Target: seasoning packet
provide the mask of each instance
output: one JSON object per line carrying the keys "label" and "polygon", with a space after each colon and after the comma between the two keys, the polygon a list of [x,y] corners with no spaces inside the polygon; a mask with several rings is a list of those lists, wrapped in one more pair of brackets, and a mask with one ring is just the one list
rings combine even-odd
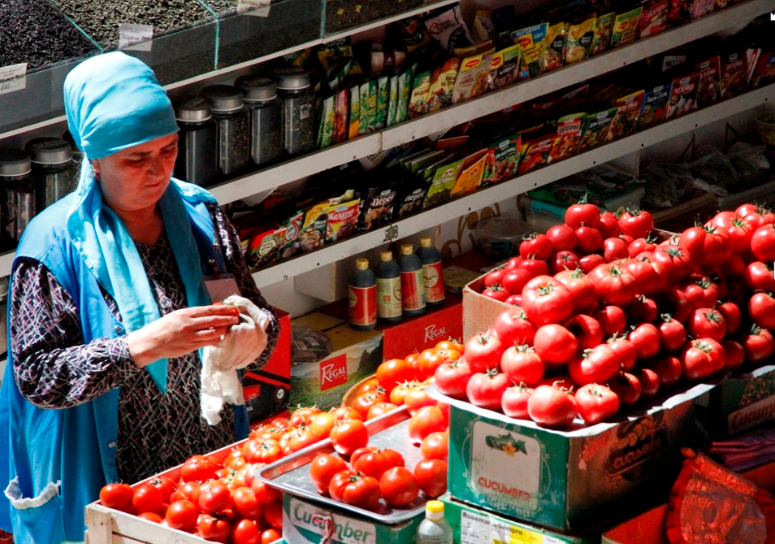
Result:
{"label": "seasoning packet", "polygon": [[449,162],[455,155],[451,153],[445,153],[439,156],[439,158],[430,164],[422,168],[417,174],[427,183],[431,183],[437,169],[440,168]]}
{"label": "seasoning packet", "polygon": [[394,75],[389,78],[389,88],[388,109],[386,125],[389,127],[396,124],[398,104],[398,75]]}
{"label": "seasoning packet", "polygon": [[597,16],[593,14],[585,17],[581,21],[568,25],[564,57],[565,64],[570,64],[581,61],[592,55]]}
{"label": "seasoning packet", "polygon": [[356,85],[350,88],[350,95],[349,99],[350,103],[349,121],[348,134],[348,139],[354,139],[359,135],[360,119],[360,87]]}
{"label": "seasoning packet", "polygon": [[392,220],[397,194],[397,189],[395,184],[390,184],[385,187],[375,187],[369,188],[361,198],[358,222],[358,230],[362,231],[386,224]]}
{"label": "seasoning packet", "polygon": [[429,186],[423,201],[422,208],[426,209],[449,200],[451,196],[452,189],[457,179],[464,162],[463,158],[442,166],[436,169],[432,181]]}
{"label": "seasoning packet", "polygon": [[359,133],[364,134],[376,131],[377,102],[378,90],[378,85],[377,81],[372,80],[361,85],[360,90],[360,120]]}
{"label": "seasoning packet", "polygon": [[638,120],[637,127],[638,130],[650,127],[660,123],[667,119],[667,110],[670,96],[671,84],[661,85],[645,90],[644,96]]}
{"label": "seasoning packet", "polygon": [[489,51],[466,58],[461,61],[460,70],[455,81],[452,93],[452,103],[455,104],[468,99],[473,98],[486,91],[487,81],[492,60],[495,50],[491,48]]}
{"label": "seasoning packet", "polygon": [[489,50],[493,48],[493,43],[490,39],[488,41],[480,43],[463,48],[459,48],[452,51],[452,55],[461,59],[479,54]]}
{"label": "seasoning packet", "polygon": [[558,139],[557,133],[551,133],[533,137],[524,144],[524,151],[519,163],[518,170],[518,174],[524,174],[549,163],[551,152]]}
{"label": "seasoning packet", "polygon": [[409,105],[409,117],[415,117],[427,113],[428,109],[428,97],[431,83],[432,71],[425,71],[414,76],[414,82]]}
{"label": "seasoning packet", "polygon": [[703,108],[718,102],[721,96],[721,59],[718,55],[695,65],[695,69],[700,73],[699,86],[697,96],[697,103],[700,108]]}
{"label": "seasoning packet", "polygon": [[333,134],[336,112],[336,107],[334,94],[323,99],[319,126],[317,146],[320,149],[328,147],[333,143]]}
{"label": "seasoning packet", "polygon": [[692,17],[693,5],[693,0],[669,0],[668,23],[669,26],[677,26],[690,21]]}
{"label": "seasoning packet", "polygon": [[450,52],[455,49],[467,47],[473,44],[468,28],[461,14],[459,3],[447,6],[436,9],[427,14],[424,18],[425,27],[432,38],[438,42],[443,50]]}
{"label": "seasoning packet", "polygon": [[356,232],[358,226],[359,208],[360,200],[356,199],[327,207],[325,211],[327,218],[326,226],[325,243],[332,243],[342,239]]}
{"label": "seasoning packet", "polygon": [[610,49],[612,41],[613,31],[616,16],[616,12],[610,12],[599,16],[597,18],[593,43],[592,54],[595,55],[601,53]]}
{"label": "seasoning packet", "polygon": [[246,256],[246,262],[251,270],[258,270],[272,265],[276,263],[279,257],[278,248],[279,244],[275,234],[275,229],[269,229],[253,237],[250,242]]}
{"label": "seasoning packet", "polygon": [[617,14],[614,23],[611,47],[614,48],[632,43],[636,38],[638,34],[638,28],[642,13],[643,7],[639,6],[636,8],[623,14]]}
{"label": "seasoning packet", "polygon": [[474,37],[476,42],[479,43],[494,39],[497,33],[492,18],[492,12],[484,10],[477,10],[474,20]]}
{"label": "seasoning packet", "polygon": [[557,140],[551,150],[548,162],[550,163],[558,161],[568,157],[576,153],[580,142],[585,113],[577,113],[564,116],[557,121],[556,130]]}
{"label": "seasoning packet", "polygon": [[514,45],[497,52],[493,55],[490,67],[488,79],[488,89],[495,90],[510,85],[517,81],[522,56],[520,45]]}
{"label": "seasoning packet", "polygon": [[736,52],[723,55],[721,59],[721,98],[724,99],[735,96],[746,90],[748,86],[747,76],[748,70],[745,55]]}
{"label": "seasoning packet", "polygon": [[[468,194],[477,190],[481,184],[486,166],[487,158],[487,154],[486,150],[481,150],[465,161],[463,167],[452,188],[451,193],[451,197]],[[475,161],[470,166],[465,164],[471,160]]]}
{"label": "seasoning packet", "polygon": [[282,229],[274,232],[279,244],[278,250],[280,259],[287,259],[297,254],[300,249],[300,245],[299,240],[301,229],[305,215],[304,211],[297,211],[282,223]]}
{"label": "seasoning packet", "polygon": [[534,26],[512,32],[511,34],[513,41],[521,46],[523,58],[528,68],[528,77],[535,77],[541,74],[543,70],[543,60],[546,43],[545,42],[549,26],[547,22]]}
{"label": "seasoning packet", "polygon": [[548,71],[553,70],[562,66],[566,42],[567,27],[564,22],[559,22],[548,27],[543,62],[543,70]]}
{"label": "seasoning packet", "polygon": [[675,118],[697,109],[696,100],[699,84],[700,75],[698,71],[688,75],[675,78],[672,83],[667,115],[667,119]]}
{"label": "seasoning packet", "polygon": [[349,107],[349,96],[350,94],[348,89],[343,89],[336,93],[335,117],[334,121],[332,142],[336,144],[347,140],[349,131],[348,119]]}
{"label": "seasoning packet", "polygon": [[448,106],[452,104],[452,98],[453,90],[460,66],[461,62],[459,58],[453,57],[446,61],[440,66],[434,70],[428,96],[428,111],[432,112]]}
{"label": "seasoning packet", "polygon": [[425,197],[428,190],[428,185],[424,184],[418,185],[408,187],[399,192],[395,214],[395,219],[399,219],[411,214],[422,209]]}
{"label": "seasoning packet", "polygon": [[658,33],[664,31],[667,27],[667,22],[669,7],[669,0],[645,0],[643,4],[643,11],[641,16],[639,37],[644,38]]}
{"label": "seasoning packet", "polygon": [[496,137],[487,142],[487,155],[484,172],[481,182],[482,185],[491,185],[516,175],[521,153],[521,134]]}
{"label": "seasoning packet", "polygon": [[640,90],[614,100],[614,105],[617,106],[618,110],[611,124],[607,139],[609,141],[630,135],[637,129],[639,115],[642,107],[645,91]]}
{"label": "seasoning packet", "polygon": [[775,79],[775,51],[763,52],[760,55],[758,60],[755,64],[751,81],[751,88],[757,88],[772,83]]}
{"label": "seasoning packet", "polygon": [[377,79],[377,106],[375,118],[375,128],[378,130],[384,129],[386,124],[389,96],[389,77],[384,76]]}
{"label": "seasoning packet", "polygon": [[427,152],[417,157],[409,157],[404,164],[409,171],[416,174],[421,170],[436,162],[447,154],[442,150],[433,151],[429,150]]}
{"label": "seasoning packet", "polygon": [[709,14],[714,11],[715,4],[715,0],[694,0],[692,8],[692,20],[694,20]]}
{"label": "seasoning packet", "polygon": [[421,17],[417,16],[413,16],[398,21],[390,25],[390,33],[397,38],[399,43],[403,45],[408,54],[422,48],[431,43],[432,39],[425,27]]}
{"label": "seasoning packet", "polygon": [[335,208],[343,202],[351,201],[354,197],[354,190],[348,190],[342,196],[325,200],[310,207],[306,212],[299,237],[302,251],[309,251],[322,246],[326,238],[326,234],[328,221],[328,210]]}
{"label": "seasoning packet", "polygon": [[606,140],[612,121],[618,110],[615,106],[595,113],[586,115],[584,119],[581,138],[578,150],[582,152],[602,144]]}

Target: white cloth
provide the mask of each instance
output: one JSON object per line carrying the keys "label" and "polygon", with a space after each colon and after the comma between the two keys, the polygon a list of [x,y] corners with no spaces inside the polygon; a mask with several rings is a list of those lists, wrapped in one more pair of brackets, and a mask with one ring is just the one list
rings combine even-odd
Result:
{"label": "white cloth", "polygon": [[267,344],[267,335],[265,331],[270,321],[270,317],[249,300],[239,296],[233,295],[224,300],[224,304],[236,307],[240,312],[240,321],[231,327],[218,343],[204,348],[202,354],[201,391],[201,414],[210,425],[217,425],[221,420],[220,413],[225,403],[240,405],[244,404],[243,389],[236,369],[243,368],[254,362],[263,352]]}

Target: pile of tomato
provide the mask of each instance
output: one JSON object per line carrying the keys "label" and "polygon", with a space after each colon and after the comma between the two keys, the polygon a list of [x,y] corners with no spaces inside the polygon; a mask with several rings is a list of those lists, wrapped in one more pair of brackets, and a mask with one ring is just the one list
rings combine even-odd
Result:
{"label": "pile of tomato", "polygon": [[654,229],[653,217],[646,211],[628,211],[619,218],[586,202],[568,207],[564,224],[525,237],[518,256],[485,277],[483,295],[513,306],[500,314],[490,329],[467,340],[461,358],[441,364],[434,373],[437,388],[447,396],[553,428],[567,427],[579,416],[589,425],[612,418],[623,408],[652,400],[659,392],[683,381],[699,381],[724,370],[760,363],[772,356],[775,346],[771,330],[775,330],[775,274],[771,265],[775,259],[775,213],[749,203],[733,211],[720,212],[709,221],[668,237]]}

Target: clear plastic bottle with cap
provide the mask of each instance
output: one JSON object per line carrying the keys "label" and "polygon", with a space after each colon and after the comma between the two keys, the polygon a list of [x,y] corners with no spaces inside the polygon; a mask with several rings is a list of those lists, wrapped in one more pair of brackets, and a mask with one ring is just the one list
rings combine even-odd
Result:
{"label": "clear plastic bottle with cap", "polygon": [[401,281],[401,271],[398,265],[393,259],[393,255],[391,251],[384,251],[380,253],[380,261],[375,268],[375,272],[377,287],[377,315],[380,322],[389,323],[401,322],[402,318]]}
{"label": "clear plastic bottle with cap", "polygon": [[53,204],[74,190],[77,184],[77,170],[73,166],[73,156],[71,144],[62,139],[45,137],[31,140],[26,144],[26,150],[31,157],[32,165],[32,175],[35,184],[36,208],[38,212]]}
{"label": "clear plastic bottle with cap", "polygon": [[284,154],[289,157],[296,156],[313,151],[315,146],[315,95],[311,85],[310,72],[299,67],[292,66],[277,68],[273,71],[277,82],[278,94],[283,104],[282,118],[283,122],[283,142]]}
{"label": "clear plastic bottle with cap", "polygon": [[180,128],[178,150],[174,173],[176,178],[205,187],[217,182],[216,138],[216,127],[208,101],[202,97],[184,96],[174,101],[174,108],[178,124]]}
{"label": "clear plastic bottle with cap", "polygon": [[375,274],[369,269],[369,261],[365,259],[356,259],[356,269],[350,279],[348,286],[348,315],[350,326],[357,330],[369,330],[375,328],[377,321],[377,287]]}
{"label": "clear plastic bottle with cap", "polygon": [[422,262],[426,304],[431,308],[443,306],[445,299],[445,291],[441,255],[440,251],[434,246],[430,237],[420,237],[420,247],[417,249],[416,254]]}
{"label": "clear plastic bottle with cap", "polygon": [[6,148],[0,150],[0,186],[4,189],[6,194],[5,205],[2,210],[2,221],[6,226],[5,233],[13,245],[18,244],[26,227],[35,215],[35,199],[34,182],[31,176],[31,158],[26,152],[15,149]]}
{"label": "clear plastic bottle with cap", "polygon": [[451,527],[444,517],[444,503],[437,500],[431,500],[426,503],[426,517],[421,522],[418,527],[416,535],[416,544],[452,544],[453,540],[453,532]]}
{"label": "clear plastic bottle with cap", "polygon": [[427,309],[425,295],[422,265],[420,258],[415,255],[411,244],[401,245],[401,254],[398,260],[398,264],[401,271],[401,284],[402,312],[404,316],[416,316],[424,314]]}
{"label": "clear plastic bottle with cap", "polygon": [[250,138],[251,160],[255,166],[266,166],[278,161],[281,157],[283,148],[282,137],[282,103],[277,95],[277,84],[270,79],[264,77],[250,76],[243,76],[234,83],[243,93],[244,101],[250,112]]}
{"label": "clear plastic bottle with cap", "polygon": [[216,161],[219,179],[227,179],[243,173],[248,169],[250,162],[249,116],[243,100],[242,92],[235,87],[227,85],[211,85],[202,89],[201,95],[209,101],[212,115],[216,125]]}

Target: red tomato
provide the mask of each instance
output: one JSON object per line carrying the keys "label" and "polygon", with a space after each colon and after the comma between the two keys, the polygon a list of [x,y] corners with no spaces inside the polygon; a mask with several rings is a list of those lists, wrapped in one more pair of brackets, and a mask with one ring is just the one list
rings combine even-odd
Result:
{"label": "red tomato", "polygon": [[657,248],[656,239],[650,236],[636,239],[628,246],[628,255],[633,258],[638,256],[643,253],[652,252]]}
{"label": "red tomato", "polygon": [[522,307],[531,322],[539,326],[554,323],[564,323],[573,314],[573,299],[571,293],[562,283],[550,276],[537,276],[527,283],[522,293]]}
{"label": "red tomato", "polygon": [[206,457],[201,455],[195,455],[188,459],[181,468],[181,478],[183,482],[196,481],[205,481],[214,478],[219,467],[213,461]]}
{"label": "red tomato", "polygon": [[532,258],[542,260],[548,260],[555,250],[550,239],[544,234],[539,234],[534,232],[523,237],[523,242],[520,244],[519,251],[521,258]]}
{"label": "red tomato", "polygon": [[689,342],[682,352],[680,357],[683,369],[683,375],[690,380],[700,380],[708,377],[715,372],[715,363],[711,356],[713,346],[704,339],[698,339]]}
{"label": "red tomato", "polygon": [[766,224],[763,217],[771,212],[767,209],[758,205],[750,203],[745,203],[736,209],[735,214],[747,219],[754,229]]}
{"label": "red tomato", "polygon": [[[403,466],[403,457],[393,450],[382,450],[372,447],[367,447],[356,451],[351,458],[351,464],[354,470],[379,480],[388,469],[399,466]],[[388,453],[392,451],[395,455]]]}
{"label": "red tomato", "polygon": [[628,260],[623,263],[624,268],[635,277],[638,292],[647,296],[655,295],[661,291],[667,278],[662,265],[654,263],[649,260],[641,260],[641,255],[639,258]]}
{"label": "red tomato", "polygon": [[702,250],[702,260],[701,265],[709,267],[713,267],[722,265],[731,257],[731,250],[730,246],[731,238],[729,233],[723,229],[707,223],[705,226],[706,234]]}
{"label": "red tomato", "polygon": [[628,247],[625,241],[618,237],[608,238],[603,241],[603,255],[606,262],[613,262],[619,260],[626,259],[629,255]]}
{"label": "red tomato", "polygon": [[461,358],[455,361],[444,363],[438,367],[434,375],[437,388],[443,394],[456,399],[464,399],[466,395],[466,388],[472,374],[472,372],[466,360]]}
{"label": "red tomato", "polygon": [[741,337],[741,342],[745,351],[746,360],[756,364],[770,357],[775,350],[775,341],[769,330],[762,328],[757,325],[752,325],[750,333],[746,334]]}
{"label": "red tomato", "polygon": [[233,490],[231,497],[231,508],[238,517],[246,519],[256,520],[260,518],[263,510],[262,506],[251,489],[247,487],[241,487]]}
{"label": "red tomato", "polygon": [[[282,493],[278,490],[270,487],[264,482],[255,477],[250,486],[257,500],[266,507],[277,502],[282,502]],[[265,507],[264,513],[264,517],[267,518],[267,512]]]}
{"label": "red tomato", "polygon": [[722,341],[727,331],[726,323],[723,317],[718,311],[708,308],[699,308],[693,312],[688,323],[688,331],[691,336],[695,338],[712,338],[718,342]]}
{"label": "red tomato", "polygon": [[474,373],[468,383],[467,390],[467,396],[469,401],[476,406],[493,410],[499,409],[501,405],[501,400],[502,396],[509,384],[508,376],[504,373],[500,373],[497,369],[491,369],[484,373]]}
{"label": "red tomato", "polygon": [[738,331],[742,318],[739,306],[732,302],[726,302],[717,306],[716,309],[724,318],[727,325],[727,330],[729,334],[734,334]]}
{"label": "red tomato", "polygon": [[598,266],[606,262],[603,256],[595,253],[586,255],[579,259],[579,264],[582,271],[586,274],[588,274]]}
{"label": "red tomato", "polygon": [[533,390],[522,384],[507,388],[501,400],[501,407],[505,415],[513,418],[522,419],[530,419],[527,408],[529,398]]}
{"label": "red tomato", "polygon": [[593,349],[589,349],[584,351],[583,355],[574,357],[568,364],[568,372],[572,380],[579,385],[585,385],[593,383],[605,383],[615,375],[619,370],[620,364],[616,354],[607,344],[600,344]]}
{"label": "red tomato", "polygon": [[704,242],[706,236],[706,232],[704,228],[700,226],[696,226],[687,229],[682,232],[679,237],[678,244],[686,249],[692,257],[696,258],[698,261],[701,260],[700,254],[701,255]]}
{"label": "red tomato", "polygon": [[336,420],[336,416],[328,411],[315,415],[309,425],[311,431],[317,435],[325,438],[329,436],[330,432],[334,425]]}
{"label": "red tomato", "polygon": [[668,278],[674,283],[679,282],[688,276],[693,266],[692,258],[690,253],[677,244],[670,243],[665,246],[658,247],[654,252],[654,262],[662,265]]}
{"label": "red tomato", "polygon": [[586,313],[592,311],[597,305],[596,293],[592,282],[586,277],[582,271],[577,269],[572,271],[568,270],[557,273],[554,277],[566,287],[570,292],[572,296],[573,302],[574,313]]}
{"label": "red tomato", "polygon": [[387,402],[380,402],[376,404],[371,406],[367,414],[367,420],[370,420],[385,414],[397,408],[397,406],[391,403]]}
{"label": "red tomato", "polygon": [[484,283],[485,287],[490,287],[493,285],[501,285],[502,279],[506,272],[505,268],[499,268],[490,272],[485,276]]}
{"label": "red tomato", "polygon": [[567,427],[577,415],[577,407],[570,394],[566,391],[557,387],[546,385],[541,385],[536,388],[530,396],[528,400],[528,412],[532,420],[539,424],[552,428]]}
{"label": "red tomato", "polygon": [[391,359],[384,362],[378,366],[376,374],[380,384],[386,392],[392,390],[397,384],[414,379],[413,372],[410,366],[402,359]]}
{"label": "red tomato", "polygon": [[502,354],[506,346],[503,346],[499,338],[490,334],[480,334],[469,339],[465,346],[464,355],[472,373],[484,371],[488,369],[495,368],[499,365]]}
{"label": "red tomato", "polygon": [[228,542],[231,532],[231,525],[228,521],[205,514],[204,514],[198,518],[198,531],[201,537],[206,540],[224,543]]}
{"label": "red tomato", "polygon": [[629,333],[629,340],[635,348],[639,359],[647,359],[654,356],[659,352],[660,344],[660,338],[658,329],[652,324],[641,324]]}
{"label": "red tomato", "polygon": [[775,224],[767,224],[755,230],[751,238],[750,244],[751,250],[756,258],[760,261],[769,262],[775,261]]}
{"label": "red tomato", "polygon": [[413,415],[423,407],[428,406],[435,406],[438,402],[430,397],[424,387],[416,387],[408,392],[405,398],[405,404],[410,414]]}
{"label": "red tomato", "polygon": [[330,433],[331,442],[335,450],[342,455],[349,455],[359,448],[364,447],[368,444],[369,438],[368,430],[363,422],[359,420],[346,420],[337,423]]}
{"label": "red tomato", "polygon": [[603,331],[599,323],[593,318],[587,315],[579,314],[574,316],[565,324],[565,328],[571,332],[576,337],[578,344],[577,349],[582,350],[591,349],[599,345],[603,339]]}
{"label": "red tomato", "polygon": [[686,341],[686,329],[681,323],[674,319],[668,314],[662,316],[663,322],[659,327],[659,335],[661,347],[670,352],[675,352],[682,348]]}
{"label": "red tomato", "polygon": [[524,260],[522,257],[513,257],[507,262],[505,266],[505,270],[510,270],[518,268],[520,263]]}
{"label": "red tomato", "polygon": [[272,527],[263,530],[260,534],[260,544],[270,544],[276,542],[282,538],[282,533],[278,530]]}
{"label": "red tomato", "polygon": [[592,316],[600,325],[606,338],[615,334],[622,335],[626,329],[627,323],[626,314],[619,306],[607,306],[592,314]]}
{"label": "red tomato", "polygon": [[504,289],[500,284],[495,284],[483,290],[481,294],[486,297],[503,302],[510,296],[510,293]]}
{"label": "red tomato", "polygon": [[331,497],[347,504],[357,506],[368,510],[372,510],[376,508],[379,502],[380,496],[380,488],[379,483],[375,478],[352,471],[343,471],[335,474],[330,483],[329,492]]}
{"label": "red tomato", "polygon": [[177,500],[186,499],[196,504],[198,503],[199,494],[200,490],[199,488],[199,484],[194,482],[186,482],[180,486],[176,492],[177,496],[173,495],[172,499]]}
{"label": "red tomato", "polygon": [[439,459],[446,462],[448,459],[448,453],[449,437],[448,432],[436,432],[430,434],[423,439],[420,449],[421,454],[424,459]]}
{"label": "red tomato", "polygon": [[169,478],[164,476],[155,476],[150,483],[159,489],[162,493],[163,503],[169,503],[171,494],[176,490],[177,486],[175,482]]}
{"label": "red tomato", "polygon": [[278,530],[278,531],[282,530],[283,505],[282,500],[277,500],[265,506],[263,515],[264,519],[268,525]]}
{"label": "red tomato", "polygon": [[249,439],[243,446],[243,456],[248,463],[271,463],[278,460],[283,457],[283,453],[278,441],[270,439],[269,440]]}
{"label": "red tomato", "polygon": [[162,506],[164,502],[161,490],[157,488],[149,483],[145,483],[134,489],[132,500],[132,505],[136,513],[139,514],[146,512],[151,512],[158,513],[162,510]]}
{"label": "red tomato", "polygon": [[601,232],[595,228],[588,226],[581,226],[575,230],[577,240],[576,251],[583,255],[594,253],[603,248],[603,240]]}
{"label": "red tomato", "polygon": [[622,233],[616,215],[611,212],[607,211],[601,215],[599,228],[604,238],[609,238],[618,237]]}
{"label": "red tomato", "polygon": [[663,305],[662,309],[663,313],[668,313],[676,320],[684,324],[687,322],[693,311],[693,308],[686,297],[684,291],[679,288],[670,286],[664,290],[662,300]]}
{"label": "red tomato", "polygon": [[134,492],[128,484],[118,483],[110,483],[102,487],[99,495],[100,501],[103,506],[125,512],[131,512],[132,508],[132,501]]}
{"label": "red tomato", "polygon": [[502,279],[501,286],[510,294],[521,294],[524,287],[530,280],[533,276],[527,269],[521,268],[515,268],[506,272]]}
{"label": "red tomato", "polygon": [[352,408],[360,414],[360,419],[365,420],[367,419],[369,409],[376,404],[382,402],[387,402],[387,399],[384,394],[375,392],[358,395],[352,402]]}
{"label": "red tomato", "polygon": [[579,413],[587,424],[594,424],[605,421],[613,417],[619,411],[620,401],[618,395],[606,386],[594,383],[585,385],[578,390],[575,396],[578,407]]}
{"label": "red tomato", "polygon": [[571,251],[560,251],[562,252],[555,253],[549,262],[551,274],[555,275],[560,272],[566,270],[571,270],[569,271],[580,269],[579,255]]}
{"label": "red tomato", "polygon": [[641,387],[641,399],[649,400],[655,397],[659,391],[660,387],[660,380],[655,371],[648,368],[643,368],[635,372],[634,375],[639,382]]}
{"label": "red tomato", "polygon": [[619,225],[624,234],[631,236],[635,239],[644,238],[654,229],[654,223],[653,216],[648,212],[635,209],[626,211],[619,219]]}
{"label": "red tomato", "polygon": [[573,205],[566,209],[565,214],[565,223],[575,230],[583,225],[587,225],[593,227],[597,227],[600,222],[601,216],[599,209],[593,204],[587,203],[585,197],[577,204]]}
{"label": "red tomato", "polygon": [[228,487],[222,482],[216,480],[212,480],[203,484],[200,488],[198,504],[201,510],[208,514],[213,514],[221,511],[230,506],[231,493]]}
{"label": "red tomato", "polygon": [[510,295],[504,302],[505,304],[516,307],[521,309],[521,304],[522,300],[521,297],[521,293],[520,295]]}
{"label": "red tomato", "polygon": [[635,405],[641,396],[641,385],[639,380],[631,373],[620,371],[607,383],[609,387],[618,397],[620,405],[624,407],[631,407]]}
{"label": "red tomato", "polygon": [[456,359],[460,357],[460,352],[450,350],[443,352],[434,348],[422,350],[419,357],[417,366],[418,370],[417,380],[423,380],[433,376],[437,367],[439,366],[448,358]]}
{"label": "red tomato", "polygon": [[745,351],[742,345],[737,342],[729,340],[725,340],[721,343],[726,355],[726,368],[734,369],[742,365],[745,361]]}
{"label": "red tomato", "polygon": [[644,296],[644,295],[640,295],[627,305],[626,312],[630,322],[634,324],[647,323],[651,323],[656,320],[658,313],[658,308],[656,302],[651,299]]}
{"label": "red tomato", "polygon": [[537,383],[543,376],[545,368],[544,364],[539,355],[535,353],[534,349],[526,344],[517,346],[513,346],[507,349],[502,356],[501,365],[501,370],[507,377],[509,382],[518,384],[523,383],[530,385]]}
{"label": "red tomato", "polygon": [[425,437],[434,432],[442,432],[446,430],[448,426],[448,422],[441,410],[436,406],[427,406],[422,408],[410,418],[408,433],[410,437],[415,443],[420,444]]}
{"label": "red tomato", "polygon": [[637,352],[634,345],[630,341],[626,339],[626,335],[621,337],[616,333],[608,339],[608,345],[616,354],[621,367],[624,371],[629,371],[633,369],[637,361]]}
{"label": "red tomato", "polygon": [[152,512],[145,512],[138,515],[139,518],[156,523],[162,523],[163,519],[159,514]]}
{"label": "red tomato", "polygon": [[524,259],[517,267],[527,270],[533,277],[545,275],[548,275],[549,271],[549,267],[547,262],[542,260],[534,259]]}
{"label": "red tomato", "polygon": [[758,292],[752,295],[748,303],[748,313],[753,322],[763,328],[770,330],[775,329],[775,299],[771,293]]}
{"label": "red tomato", "polygon": [[413,473],[416,482],[420,489],[430,498],[435,498],[440,496],[447,491],[447,475],[448,467],[447,462],[437,459],[424,459],[416,464]]}
{"label": "red tomato", "polygon": [[495,320],[493,328],[501,344],[504,348],[518,344],[532,344],[535,334],[535,327],[528,320],[523,310],[509,309],[501,312]]}
{"label": "red tomato", "polygon": [[314,417],[322,411],[316,407],[297,407],[292,413],[289,419],[289,426],[293,427],[297,427],[303,424],[305,425],[309,425]]}
{"label": "red tomato", "polygon": [[335,420],[352,419],[362,419],[359,413],[352,408],[348,407],[334,407],[336,408],[331,408],[330,413],[334,416]]}
{"label": "red tomato", "polygon": [[677,357],[670,355],[666,355],[652,361],[649,366],[658,376],[661,388],[670,388],[676,385],[683,375],[683,368],[681,362]]}
{"label": "red tomato", "polygon": [[759,290],[769,292],[775,292],[775,274],[772,266],[768,263],[756,261],[748,265],[743,275],[743,283],[749,290],[754,291]]}
{"label": "red tomato", "polygon": [[387,470],[382,476],[379,481],[379,486],[382,496],[389,505],[398,507],[408,505],[417,499],[420,490],[415,480],[413,473],[404,467],[394,467]]}
{"label": "red tomato", "polygon": [[718,285],[714,283],[706,276],[698,274],[692,274],[683,286],[683,290],[689,303],[693,309],[702,308],[709,308],[714,306],[720,295]]}
{"label": "red tomato", "polygon": [[240,519],[233,527],[231,533],[231,540],[232,544],[259,544],[261,541],[261,535],[258,524],[253,519]]}
{"label": "red tomato", "polygon": [[607,263],[597,267],[589,274],[589,278],[594,286],[599,300],[612,305],[625,306],[635,298],[636,294],[636,289],[635,278],[626,269],[619,265]]}
{"label": "red tomato", "polygon": [[578,346],[578,342],[574,335],[563,326],[554,324],[541,326],[536,332],[534,340],[534,346],[537,353],[544,362],[560,364],[568,362],[574,355]]}
{"label": "red tomato", "polygon": [[739,216],[735,214],[731,217],[725,216],[718,219],[714,218],[711,222],[721,228],[725,229],[730,234],[730,248],[733,255],[745,255],[749,253],[752,236],[757,227],[754,227],[748,219]]}
{"label": "red tomato", "polygon": [[545,234],[550,240],[555,251],[559,252],[566,251],[571,251],[576,245],[576,239],[575,230],[567,225],[563,224],[550,227]]}
{"label": "red tomato", "polygon": [[[283,452],[286,455],[300,450],[322,440],[322,438],[311,431],[302,427],[294,428],[286,433],[279,442]],[[373,394],[367,394],[368,397]]]}

